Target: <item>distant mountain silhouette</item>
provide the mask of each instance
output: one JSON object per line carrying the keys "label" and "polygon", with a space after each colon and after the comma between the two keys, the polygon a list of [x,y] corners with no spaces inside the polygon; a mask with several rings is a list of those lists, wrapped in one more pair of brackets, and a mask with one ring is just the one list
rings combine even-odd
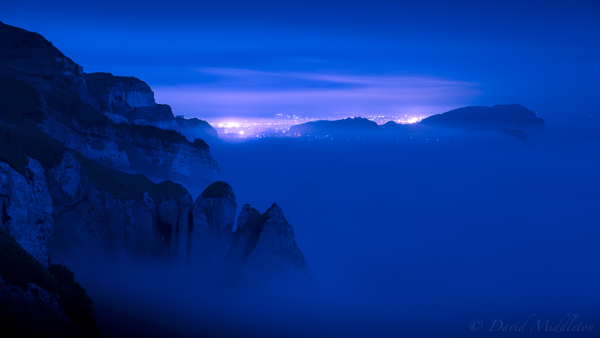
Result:
{"label": "distant mountain silhouette", "polygon": [[418,132],[422,129],[423,129],[421,125],[418,123],[407,124],[403,124],[397,123],[393,121],[388,121],[388,122],[380,126],[380,128],[387,132],[399,132],[403,133],[412,132]]}
{"label": "distant mountain silhouette", "polygon": [[330,137],[334,136],[355,137],[372,137],[395,138],[401,136],[434,137],[441,137],[462,135],[469,138],[475,135],[504,135],[522,140],[528,139],[523,131],[542,130],[546,128],[544,120],[536,117],[535,113],[518,104],[510,105],[496,105],[492,107],[480,106],[472,106],[460,108],[441,114],[431,116],[418,123],[408,124],[399,124],[393,121],[380,125],[366,118],[358,117],[331,121],[327,120],[314,121],[291,127],[288,134],[292,136],[313,136]]}
{"label": "distant mountain silhouette", "polygon": [[323,120],[305,123],[300,125],[292,126],[288,132],[292,135],[300,136],[309,135],[319,135],[323,136],[328,135],[362,135],[381,131],[381,129],[377,124],[377,123],[368,119],[360,117],[349,118],[331,121]]}
{"label": "distant mountain silhouette", "polygon": [[403,131],[406,129],[406,125],[395,123],[397,122],[392,121],[388,121],[388,122],[382,125],[381,124],[381,128],[387,131]]}
{"label": "distant mountain silhouette", "polygon": [[421,124],[434,127],[446,127],[466,129],[481,128],[487,128],[500,129],[504,128],[515,129],[545,129],[545,120],[538,118],[534,112],[518,104],[511,104],[509,105],[496,105],[491,107],[483,106],[471,106],[455,109],[444,113],[431,116],[422,120]]}

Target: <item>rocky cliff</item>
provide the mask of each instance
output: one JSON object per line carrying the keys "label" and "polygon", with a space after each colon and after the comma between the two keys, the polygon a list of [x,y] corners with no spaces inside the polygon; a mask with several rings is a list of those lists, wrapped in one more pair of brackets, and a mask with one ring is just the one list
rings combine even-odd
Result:
{"label": "rocky cliff", "polygon": [[116,123],[124,123],[142,125],[150,125],[165,129],[171,129],[181,132],[190,142],[197,138],[205,139],[218,138],[216,130],[206,122],[196,118],[188,119],[181,117],[175,117],[170,106],[165,104],[156,104],[154,97],[154,93],[146,83],[134,77],[115,76],[109,73],[92,73],[84,75],[90,90],[91,94],[98,103],[98,109]]}
{"label": "rocky cliff", "polygon": [[[263,221],[254,232],[259,232],[255,247],[246,259],[246,264],[249,269],[257,268],[262,270],[271,272],[278,271],[298,271],[304,273],[308,273],[308,269],[304,256],[298,247],[295,241],[295,237],[293,228],[286,220],[280,207],[274,203],[262,216]],[[241,226],[242,232],[247,225],[245,221]]]}
{"label": "rocky cliff", "polygon": [[236,280],[242,276],[269,273],[275,273],[279,275],[298,277],[309,277],[310,273],[303,254],[297,246],[293,228],[286,220],[280,207],[274,204],[263,214],[246,203],[238,216],[237,227],[227,253],[225,260],[226,265],[222,271],[223,278]]}
{"label": "rocky cliff", "polygon": [[211,272],[215,270],[220,264],[232,240],[232,232],[237,206],[236,198],[230,186],[224,182],[219,181],[212,184],[204,190],[202,194],[197,198],[190,211],[189,218],[188,236],[186,239],[186,250],[188,257],[188,266],[193,269]]}
{"label": "rocky cliff", "polygon": [[187,213],[191,206],[192,198],[183,187],[170,181],[155,184],[143,176],[127,174],[101,165],[51,141],[40,134],[34,141],[44,142],[54,148],[50,158],[44,150],[36,152],[35,145],[23,144],[23,138],[36,134],[19,135],[19,129],[3,126],[5,136],[0,145],[14,148],[16,144],[22,144],[19,152],[35,157],[16,158],[0,151],[0,203],[2,214],[0,225],[14,237],[20,245],[44,265],[80,259],[87,259],[109,262],[126,259],[138,255],[176,259],[174,252],[176,233],[180,224],[187,222]]}
{"label": "rocky cliff", "polygon": [[247,266],[258,271],[307,271],[304,257],[296,245],[292,227],[285,219],[280,208],[275,204],[263,214],[245,205],[238,219],[238,229],[232,233],[237,206],[236,199],[232,189],[227,183],[219,181],[212,183],[192,204],[192,198],[182,187],[171,182],[154,184],[141,176],[134,176],[104,167],[76,153],[63,149],[60,159],[51,161],[45,158],[46,168],[33,158],[26,158],[27,163],[20,171],[17,163],[12,165],[0,160],[0,203],[2,214],[0,226],[14,237],[22,247],[44,265],[81,259],[113,262],[139,256],[156,257],[187,266],[200,274],[210,273],[220,266],[227,255],[231,255],[239,266]]}
{"label": "rocky cliff", "polygon": [[[142,175],[133,175],[105,166],[77,151],[78,147],[69,147],[72,143],[58,141],[45,132],[43,123],[50,114],[41,100],[38,92],[26,83],[12,79],[1,79],[0,85],[8,90],[0,92],[0,206],[2,211],[1,224],[24,248],[45,266],[52,262],[63,262],[73,258],[94,259],[108,262],[140,255],[174,258],[170,234],[176,230],[178,223],[169,220],[180,218],[181,209],[192,205],[192,198],[182,186],[169,181],[156,184]],[[164,204],[175,203],[177,207],[173,210],[165,209]],[[69,128],[74,135],[82,135]]]}
{"label": "rocky cliff", "polygon": [[[126,172],[146,175],[155,182],[171,179],[201,190],[220,177],[219,165],[212,159],[208,145],[202,140],[188,139],[177,131],[161,129],[159,121],[168,121],[172,126],[187,125],[199,125],[196,121],[176,122],[169,106],[156,104],[151,90],[146,84],[137,79],[104,75],[90,76],[83,73],[83,69],[63,54],[40,35],[0,23],[0,84],[2,95],[9,101],[23,102],[23,96],[31,96],[31,91],[25,87],[29,84],[33,89],[37,108],[25,107],[28,112],[22,112],[42,130],[53,138],[62,142],[86,156],[102,162],[106,165]],[[132,124],[115,123],[100,111],[112,117],[120,116]]]}
{"label": "rocky cliff", "polygon": [[24,176],[18,173],[5,162],[0,162],[0,204],[2,217],[0,217],[0,227],[8,231],[24,249],[32,255],[46,267],[49,263],[46,239],[52,234],[54,226],[52,201],[46,185],[44,168],[36,161],[29,158],[29,162],[25,168],[28,176]]}
{"label": "rocky cliff", "polygon": [[134,77],[114,76],[109,73],[93,73],[84,75],[88,84],[92,95],[98,103],[98,109],[116,123],[129,123],[145,125],[154,125],[164,129],[172,125],[174,118],[171,108],[167,105],[157,105],[154,98],[154,94],[148,85],[144,82]]}

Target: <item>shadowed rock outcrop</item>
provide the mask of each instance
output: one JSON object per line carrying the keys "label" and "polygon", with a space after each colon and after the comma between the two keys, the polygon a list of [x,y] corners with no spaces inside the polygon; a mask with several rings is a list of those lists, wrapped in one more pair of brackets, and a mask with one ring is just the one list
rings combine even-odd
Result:
{"label": "shadowed rock outcrop", "polygon": [[[45,266],[49,265],[49,258],[55,263],[82,258],[107,262],[138,255],[147,256],[152,254],[176,260],[178,238],[187,226],[187,216],[192,204],[192,198],[181,186],[168,182],[155,185],[143,177],[133,177],[90,162],[85,166],[69,152],[65,151],[58,163],[45,170],[37,160],[29,158],[26,168],[31,174],[25,177],[5,162],[0,161],[0,205],[2,212],[0,225],[16,238],[21,246]],[[114,183],[121,186],[112,187],[104,185]],[[132,186],[124,185],[127,179]]]}
{"label": "shadowed rock outcrop", "polygon": [[[253,225],[261,228],[256,245],[252,251],[246,259],[246,263],[249,268],[256,268],[271,272],[280,271],[291,271],[296,270],[304,272],[308,272],[307,265],[304,256],[296,244],[295,239],[294,230],[284,217],[282,210],[275,202],[263,215],[264,221],[261,225]],[[245,222],[244,227],[248,225]]]}
{"label": "shadowed rock outcrop", "polygon": [[95,316],[91,301],[84,290],[74,279],[74,274],[63,265],[52,265],[45,267],[34,257],[30,254],[4,229],[0,229],[0,331],[2,336],[11,337],[101,337],[100,333],[96,327]]}
{"label": "shadowed rock outcrop", "polygon": [[196,200],[191,210],[192,223],[192,228],[188,229],[189,233],[189,261],[190,267],[212,270],[219,264],[224,257],[232,239],[232,232],[237,206],[236,198],[229,184],[221,181],[217,181],[208,186],[204,191]]}
{"label": "shadowed rock outcrop", "polygon": [[224,263],[223,271],[223,278],[234,279],[240,278],[242,274],[271,273],[306,277],[310,275],[304,256],[296,244],[293,227],[286,220],[280,207],[275,203],[263,214],[248,205],[244,205],[238,219],[238,227],[233,236],[233,240]]}
{"label": "shadowed rock outcrop", "polygon": [[218,138],[216,130],[206,122],[196,118],[190,119],[175,117],[170,106],[165,104],[156,104],[154,97],[154,93],[146,83],[134,77],[116,76],[109,73],[91,73],[85,75],[91,94],[98,103],[100,111],[116,123],[124,123],[142,125],[152,125],[164,129],[171,129],[181,132],[190,142],[197,138],[203,139]]}
{"label": "shadowed rock outcrop", "polygon": [[55,228],[53,232],[48,238],[48,242],[53,262],[61,262],[83,256],[97,259],[103,261],[112,261],[133,254],[150,254],[154,244],[161,242],[160,235],[153,230],[156,226],[156,203],[146,194],[142,200],[116,198],[108,192],[93,185],[83,167],[70,153],[66,152],[59,165],[53,167],[49,170],[48,181],[55,206],[54,211]]}
{"label": "shadowed rock outcrop", "polygon": [[26,170],[29,175],[26,177],[17,172],[6,163],[0,161],[0,211],[2,215],[0,219],[0,228],[7,230],[25,250],[32,255],[45,266],[48,267],[47,237],[51,235],[54,229],[53,210],[52,198],[47,190],[45,172],[39,162],[30,158]]}
{"label": "shadowed rock outcrop", "polygon": [[0,326],[5,335],[12,337],[33,337],[37,336],[52,337],[79,337],[74,326],[62,308],[58,296],[47,291],[33,283],[28,283],[26,288],[11,285],[5,282],[0,276]]}

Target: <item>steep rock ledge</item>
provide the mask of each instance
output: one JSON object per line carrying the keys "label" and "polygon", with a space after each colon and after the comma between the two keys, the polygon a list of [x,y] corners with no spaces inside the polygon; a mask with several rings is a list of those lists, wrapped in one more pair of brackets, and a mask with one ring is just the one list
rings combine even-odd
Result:
{"label": "steep rock ledge", "polygon": [[280,207],[274,203],[266,212],[262,214],[248,204],[244,205],[238,219],[238,226],[233,235],[232,243],[227,253],[222,278],[231,280],[236,279],[245,274],[268,273],[298,277],[309,277],[310,273],[304,256],[296,244],[293,227],[286,220]]}
{"label": "steep rock ledge", "polygon": [[[134,133],[123,133],[108,129],[105,136],[92,133],[87,134],[87,152],[89,157],[105,165],[128,173],[145,175],[153,181],[158,182],[166,180],[171,180],[203,188],[221,177],[220,168],[210,154],[208,146],[204,142],[198,141],[194,143],[190,143],[179,137],[174,131],[152,135],[155,127],[143,126],[132,126]],[[143,136],[149,134],[147,138]]]}
{"label": "steep rock ledge", "polygon": [[304,256],[296,244],[294,230],[284,216],[282,210],[275,202],[266,212],[259,217],[258,212],[252,208],[245,222],[240,224],[239,221],[244,219],[238,219],[238,231],[236,235],[239,239],[238,245],[243,244],[244,248],[245,264],[251,269],[258,269],[269,272],[282,271],[298,271],[304,273],[308,273],[308,268]]}
{"label": "steep rock ledge", "polygon": [[[50,43],[38,34],[0,23],[0,97],[0,104],[10,106],[1,110],[20,110],[44,132],[86,156],[98,160],[111,167],[131,173],[148,175],[156,182],[170,179],[190,185],[197,189],[206,187],[221,176],[218,166],[211,156],[208,145],[203,140],[187,139],[176,130],[164,130],[152,125],[141,126],[115,123],[100,112],[100,104],[94,93],[84,75],[82,68],[64,55]],[[150,119],[154,112],[143,112],[146,108],[164,111],[157,119],[168,119],[173,126],[178,125],[168,106],[156,105],[150,88],[138,79],[129,84],[120,82],[114,84],[116,91],[108,100],[116,110],[143,109],[138,112]],[[36,101],[37,108],[19,106],[19,102]],[[27,88],[16,83],[20,81],[30,86],[39,93],[32,96]],[[153,171],[152,175],[147,174],[149,170]]]}
{"label": "steep rock ledge", "polygon": [[154,93],[146,83],[134,77],[116,76],[109,73],[90,73],[85,75],[93,97],[99,104],[99,110],[113,121],[117,123],[126,123],[140,125],[152,125],[164,129],[171,129],[181,132],[190,141],[199,138],[203,139],[218,138],[216,130],[206,122],[195,118],[189,119],[175,117],[170,106],[165,104],[156,104],[154,97]]}
{"label": "steep rock ledge", "polygon": [[[163,220],[181,219],[188,211],[181,211],[180,205],[191,205],[192,198],[182,186],[169,181],[156,184],[141,175],[132,175],[106,167],[68,148],[31,126],[25,129],[0,123],[0,200],[2,213],[1,224],[30,253],[47,267],[49,258],[55,263],[77,258],[86,258],[108,262],[139,255],[145,256],[154,255],[170,257],[163,248],[172,245],[169,234],[173,231],[170,227],[165,228]],[[166,208],[159,212],[160,205],[172,200],[178,205],[171,216]]]}
{"label": "steep rock ledge", "polygon": [[230,186],[224,182],[218,181],[213,183],[203,191],[203,192],[196,200],[189,215],[191,227],[187,229],[189,235],[186,248],[189,259],[188,263],[191,268],[211,271],[219,265],[225,255],[232,238],[232,231],[237,205],[235,196]]}
{"label": "steep rock ledge", "polygon": [[25,167],[29,177],[22,176],[6,163],[0,161],[0,211],[2,215],[0,219],[0,227],[8,231],[24,249],[32,255],[46,267],[49,265],[46,238],[52,234],[54,226],[52,215],[52,201],[46,185],[44,170],[39,162],[29,158],[29,164]]}

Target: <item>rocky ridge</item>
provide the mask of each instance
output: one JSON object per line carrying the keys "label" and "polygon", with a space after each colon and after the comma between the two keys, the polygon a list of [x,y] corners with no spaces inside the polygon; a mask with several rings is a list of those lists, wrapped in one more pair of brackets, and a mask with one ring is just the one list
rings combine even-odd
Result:
{"label": "rocky ridge", "polygon": [[[395,138],[399,136],[434,137],[444,137],[450,135],[454,138],[463,136],[468,138],[474,135],[488,136],[495,135],[502,135],[522,140],[528,139],[523,131],[532,132],[545,130],[545,121],[537,117],[535,113],[518,104],[496,105],[491,107],[481,106],[472,106],[455,109],[444,113],[431,116],[424,119],[420,122],[411,124],[399,124],[393,121],[389,121],[383,125],[379,125],[365,118],[349,118],[332,121],[315,121],[293,126],[289,129],[289,134],[296,136],[335,137],[388,138]],[[475,130],[479,133],[471,133]]]}
{"label": "rocky ridge", "polygon": [[90,73],[85,75],[91,94],[98,103],[98,109],[113,121],[117,123],[124,123],[140,125],[150,125],[165,129],[171,129],[181,132],[190,142],[197,138],[205,139],[218,138],[217,132],[210,124],[197,118],[187,119],[180,117],[175,117],[170,106],[165,104],[156,104],[152,89],[146,83],[134,77],[115,76],[110,73]]}
{"label": "rocky ridge", "polygon": [[[156,182],[172,179],[200,190],[221,177],[220,170],[211,155],[208,144],[202,139],[195,140],[201,135],[210,136],[196,120],[187,120],[178,124],[168,106],[155,104],[153,94],[145,83],[133,78],[117,77],[112,87],[106,87],[108,94],[98,88],[105,88],[98,84],[95,77],[84,73],[83,68],[64,55],[49,42],[38,34],[0,23],[0,73],[2,90],[11,90],[16,79],[33,87],[37,94],[38,113],[33,120],[41,130],[87,157],[100,161],[106,165],[126,172],[145,175]],[[145,116],[145,124],[134,118],[129,124],[115,123],[101,112],[101,107],[114,108],[114,112],[105,111],[108,115],[129,114],[133,116]],[[173,125],[189,125],[190,141],[178,131],[156,127],[162,119],[170,119]]]}
{"label": "rocky ridge", "polygon": [[169,181],[156,185],[139,176],[132,186],[146,186],[126,194],[112,191],[95,180],[93,170],[103,170],[102,175],[121,182],[132,177],[112,169],[79,162],[86,158],[65,150],[60,161],[47,169],[30,157],[25,169],[28,174],[24,176],[7,163],[0,160],[0,204],[2,212],[0,227],[10,233],[20,245],[46,267],[51,263],[62,263],[80,259],[113,262],[138,257],[156,257],[183,265],[200,274],[206,274],[227,263],[226,256],[235,257],[236,266],[247,266],[258,271],[281,272],[296,270],[304,273],[308,272],[304,257],[296,244],[292,227],[285,219],[280,207],[275,204],[263,214],[245,204],[238,218],[237,230],[232,233],[237,205],[232,188],[226,182],[213,182],[192,204],[192,197],[181,187]]}
{"label": "rocky ridge", "polygon": [[267,273],[274,273],[303,278],[311,276],[303,254],[296,244],[294,231],[283,215],[282,209],[275,203],[262,214],[248,204],[244,205],[238,217],[236,230],[233,234],[233,239],[225,257],[226,266],[224,272],[225,278],[236,278],[244,274]]}

